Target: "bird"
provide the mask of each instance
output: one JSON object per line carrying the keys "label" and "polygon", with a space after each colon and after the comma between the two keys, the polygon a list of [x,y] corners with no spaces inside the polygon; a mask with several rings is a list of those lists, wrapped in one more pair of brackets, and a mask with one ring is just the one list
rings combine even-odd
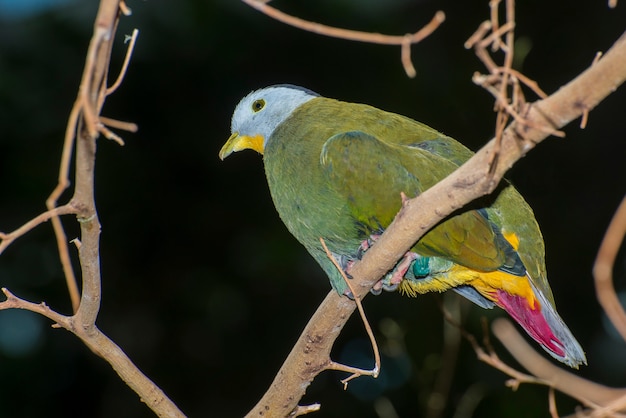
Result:
{"label": "bird", "polygon": [[[250,92],[236,105],[231,122],[231,135],[218,154],[221,161],[236,151],[251,149],[261,154],[269,190],[276,210],[288,230],[305,248],[328,276],[331,286],[341,295],[351,296],[339,266],[347,272],[376,241],[393,220],[407,198],[417,196],[447,176],[471,157],[474,153],[459,142],[418,121],[365,104],[347,102],[325,97],[307,88],[290,84],[276,84]],[[505,311],[553,358],[573,368],[587,363],[585,353],[557,311],[546,273],[544,241],[533,211],[513,185],[504,179],[495,192],[452,214],[426,233],[372,289],[372,293],[396,290],[409,296],[452,290],[483,308],[499,307]],[[320,240],[325,243],[337,265],[329,257]]]}

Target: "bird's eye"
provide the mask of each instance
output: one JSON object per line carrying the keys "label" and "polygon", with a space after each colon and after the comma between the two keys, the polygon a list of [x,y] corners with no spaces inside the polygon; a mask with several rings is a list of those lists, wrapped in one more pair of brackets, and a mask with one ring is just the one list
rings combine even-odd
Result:
{"label": "bird's eye", "polygon": [[253,102],[252,107],[253,112],[258,112],[263,109],[265,105],[265,101],[262,99],[258,99]]}

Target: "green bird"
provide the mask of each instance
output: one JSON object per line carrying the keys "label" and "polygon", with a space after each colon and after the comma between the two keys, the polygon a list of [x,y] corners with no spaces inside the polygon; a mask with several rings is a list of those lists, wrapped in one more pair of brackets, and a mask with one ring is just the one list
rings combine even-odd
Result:
{"label": "green bird", "polygon": [[[344,102],[323,97],[308,89],[292,85],[276,85],[251,92],[238,103],[232,118],[232,134],[219,153],[222,160],[237,150],[252,149],[262,154],[268,184],[275,207],[287,228],[322,267],[334,289],[341,294],[351,295],[342,276],[319,242],[322,237],[333,256],[346,271],[358,260],[392,221],[400,209],[404,198],[418,195],[448,175],[474,154],[458,142],[417,121],[367,105]],[[484,308],[498,306],[507,312],[554,358],[574,368],[587,363],[584,352],[557,312],[546,276],[544,242],[532,210],[513,186],[504,181],[496,192],[447,218],[422,237],[386,276],[373,287],[373,294],[382,290],[397,290],[411,296],[428,292],[441,292],[451,289]]]}

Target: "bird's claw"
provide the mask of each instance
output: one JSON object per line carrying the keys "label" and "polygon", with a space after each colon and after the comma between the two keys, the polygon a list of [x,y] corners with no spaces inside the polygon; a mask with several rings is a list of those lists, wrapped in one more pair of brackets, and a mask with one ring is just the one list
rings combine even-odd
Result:
{"label": "bird's claw", "polygon": [[[407,252],[396,266],[382,279],[375,284],[370,291],[373,295],[380,295],[383,290],[389,292],[396,291],[410,267],[411,269],[412,262],[420,256],[412,252]],[[354,277],[348,273],[356,261],[361,260],[366,251],[379,239],[383,232],[371,234],[366,240],[362,241],[354,257],[342,255],[336,256],[337,259],[348,279],[352,279]],[[351,299],[354,299],[352,292],[347,289],[343,294]],[[408,199],[403,193],[403,203]]]}
{"label": "bird's claw", "polygon": [[402,281],[415,260],[419,257],[417,254],[409,251],[403,257],[394,268],[393,270],[389,272],[386,276],[377,282],[372,288],[371,293],[375,295],[379,294],[384,290],[389,292],[396,291]]}

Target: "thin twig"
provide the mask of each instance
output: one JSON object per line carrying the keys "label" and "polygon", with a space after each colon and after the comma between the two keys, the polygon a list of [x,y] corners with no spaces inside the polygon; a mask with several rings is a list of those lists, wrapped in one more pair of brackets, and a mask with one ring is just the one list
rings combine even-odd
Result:
{"label": "thin twig", "polygon": [[86,128],[90,137],[96,138],[98,130],[97,113],[94,104],[96,97],[92,96],[97,94],[97,86],[93,87],[93,78],[99,50],[102,45],[111,35],[109,28],[97,26],[96,27],[88,48],[85,67],[81,84],[82,87],[79,92],[79,101],[82,108],[82,114]]}
{"label": "thin twig", "polygon": [[[294,27],[307,31],[326,36],[355,41],[379,44],[394,45],[402,45],[405,41],[406,35],[389,35],[338,28],[308,21],[294,16],[289,15],[279,10],[257,0],[242,0],[243,2],[274,19]],[[408,35],[413,43],[417,43],[432,33],[445,19],[445,13],[439,10],[425,27],[414,33]]]}
{"label": "thin twig", "polygon": [[331,362],[328,368],[335,370],[344,371],[352,373],[350,376],[342,380],[345,389],[349,381],[357,377],[364,375],[369,375],[375,378],[378,377],[380,369],[380,357],[378,345],[368,320],[367,319],[361,301],[342,268],[327,247],[322,237],[320,240],[321,244],[325,251],[327,256],[338,270],[352,293],[355,302],[365,328],[372,345],[375,359],[375,364],[374,368],[370,370],[366,370],[345,365],[330,361]]}
{"label": "thin twig", "polygon": [[15,309],[22,309],[37,313],[48,318],[54,322],[56,326],[54,327],[62,327],[72,332],[72,327],[70,317],[58,313],[49,308],[44,302],[38,303],[33,303],[20,298],[16,296],[6,288],[2,288],[0,289],[6,298],[6,300],[0,302],[0,310]]}
{"label": "thin twig", "polygon": [[441,366],[437,372],[427,404],[425,418],[434,418],[441,417],[445,406],[448,402],[458,360],[459,353],[462,340],[462,335],[460,325],[463,318],[462,308],[469,306],[466,304],[461,304],[461,299],[457,294],[450,292],[445,292],[440,299],[438,298],[440,309],[445,310],[449,316],[454,318],[455,324],[449,322],[444,315],[443,320],[443,347],[441,353]]}
{"label": "thin twig", "polygon": [[[442,309],[444,317],[451,325],[457,327],[462,336],[468,341],[473,348],[479,360],[504,373],[514,379],[507,381],[507,386],[515,388],[521,383],[546,384],[546,382],[533,376],[521,372],[504,363],[498,356],[493,348],[489,339],[489,331],[485,328],[483,335],[483,340],[484,348],[478,343],[475,337],[464,329],[453,317],[446,309]],[[486,319],[482,326],[486,326]]]}
{"label": "thin twig", "polygon": [[590,407],[594,408],[601,405],[606,405],[626,395],[626,389],[612,388],[585,379],[550,362],[529,345],[509,320],[500,318],[494,321],[492,325],[492,331],[513,357],[525,368],[534,375],[538,382],[551,387],[577,400]]}
{"label": "thin twig", "polygon": [[4,233],[0,232],[0,254],[14,241],[28,232],[37,226],[49,220],[68,214],[75,214],[79,211],[71,203],[47,211],[33,218],[15,230],[9,233]]}
{"label": "thin twig", "polygon": [[507,102],[506,99],[500,96],[500,92],[491,85],[484,82],[483,75],[474,75],[473,82],[481,86],[490,93],[503,108],[506,109],[508,114],[514,118],[517,122],[530,128],[536,129],[557,137],[565,137],[565,133],[563,131],[544,125],[534,124],[525,117],[521,115],[514,109],[512,105]]}
{"label": "thin twig", "polygon": [[548,395],[549,411],[552,418],[559,418],[558,410],[556,404],[555,395],[555,391],[553,387],[550,387],[549,390]]}
{"label": "thin twig", "polygon": [[[490,12],[490,17],[492,28],[493,33],[500,33],[501,29],[499,25],[499,6],[500,0],[492,0],[489,2]],[[498,36],[485,45],[492,44],[492,51],[495,52],[500,49],[503,45],[501,39],[499,35]]]}
{"label": "thin twig", "polygon": [[126,5],[125,1],[121,0],[119,4],[119,7],[123,15],[128,16],[132,15],[132,10]]}
{"label": "thin twig", "polygon": [[486,319],[482,317],[483,333],[483,344],[485,348],[481,346],[473,335],[465,330],[459,322],[441,305],[442,312],[445,320],[453,326],[457,328],[461,334],[470,344],[473,348],[479,360],[484,362],[512,377],[518,382],[541,383],[533,376],[525,374],[516,370],[502,362],[497,355],[490,342]]}
{"label": "thin twig", "polygon": [[493,27],[494,24],[492,22],[492,30],[491,34],[487,36],[483,39],[479,41],[477,46],[482,48],[486,48],[487,46],[496,44],[499,45],[498,49],[502,50],[506,53],[508,48],[505,43],[502,43],[501,37],[505,34],[509,33],[513,30],[515,26],[515,22],[507,22],[507,23],[497,28]]}
{"label": "thin twig", "polygon": [[107,88],[105,93],[107,96],[115,92],[122,82],[126,73],[133,52],[137,37],[139,32],[138,29],[134,29],[129,39],[129,43],[123,64],[119,74],[115,82],[111,86]]}
{"label": "thin twig", "polygon": [[[624,395],[605,405],[600,407],[595,407],[595,410],[591,414],[591,418],[600,418],[609,417],[613,418],[618,417],[624,417],[624,413],[626,412],[626,393]],[[622,414],[618,414],[618,412],[622,412]]]}
{"label": "thin twig", "polygon": [[507,72],[516,78],[533,91],[539,98],[543,99],[549,96],[539,87],[537,82],[531,79],[515,69],[503,67],[499,67],[493,70],[496,73]]}
{"label": "thin twig", "polygon": [[411,60],[411,42],[410,35],[405,35],[405,42],[402,43],[401,50],[401,61],[406,73],[410,78],[414,78],[416,75],[416,71],[414,66]]}
{"label": "thin twig", "polygon": [[125,146],[125,143],[121,137],[113,132],[101,123],[98,123],[98,132],[102,134],[104,137],[117,143],[121,146]]}
{"label": "thin twig", "polygon": [[114,128],[119,129],[133,133],[138,131],[138,127],[135,123],[123,121],[118,120],[109,118],[102,116],[100,116],[101,123],[107,126]]}
{"label": "thin twig", "polygon": [[431,34],[445,21],[445,13],[442,11],[437,11],[429,23],[418,31],[414,33],[403,35],[390,35],[352,30],[334,27],[308,21],[285,13],[266,4],[266,2],[257,0],[241,0],[245,3],[272,18],[278,21],[303,30],[326,36],[342,39],[369,43],[391,45],[398,45],[402,47],[401,58],[405,71],[409,77],[415,77],[415,70],[410,59],[410,48],[405,45],[418,43]]}
{"label": "thin twig", "polygon": [[294,411],[289,415],[289,418],[294,417],[296,417],[319,411],[321,407],[320,403],[317,403],[313,404],[304,406],[298,405]]}
{"label": "thin twig", "polygon": [[[57,184],[49,196],[46,201],[46,207],[50,211],[56,208],[60,197],[70,184],[69,176],[70,168],[70,162],[75,140],[78,120],[81,110],[80,99],[77,99],[71,109],[66,128],[58,176]],[[60,219],[57,215],[51,218],[51,222],[55,236],[60,262],[62,267],[72,306],[74,313],[78,309],[80,298],[77,281],[72,264],[67,243],[67,237]]]}
{"label": "thin twig", "polygon": [[464,46],[467,49],[473,48],[477,43],[485,37],[488,32],[492,29],[492,25],[491,21],[487,20],[482,22],[474,33],[465,41]]}
{"label": "thin twig", "polygon": [[[562,138],[565,134],[551,126],[534,124],[521,114],[527,115],[529,108],[520,85],[520,81],[543,99],[548,96],[539,88],[537,83],[512,68],[514,52],[515,5],[513,0],[506,0],[505,6],[506,22],[500,26],[499,17],[499,10],[500,0],[491,0],[489,4],[490,8],[490,20],[481,23],[477,29],[464,44],[466,48],[473,47],[476,55],[488,70],[489,75],[474,74],[472,81],[486,90],[495,98],[494,109],[496,113],[495,128],[496,142],[489,163],[488,175],[492,176],[497,168],[499,162],[502,137],[511,117],[518,123],[529,128],[537,129]],[[504,63],[498,66],[487,50],[490,45],[493,52],[502,51],[504,55]],[[505,41],[501,40],[504,35]]]}
{"label": "thin twig", "polygon": [[[587,125],[588,122],[589,110],[585,108],[583,111],[581,119],[580,127],[581,129],[585,129]],[[594,65],[598,62],[602,55],[602,52],[597,52],[593,60],[591,65],[593,66]]]}
{"label": "thin twig", "polygon": [[626,340],[626,314],[615,292],[613,284],[613,271],[615,260],[626,233],[626,196],[620,204],[613,217],[606,232],[597,254],[593,269],[597,297],[599,302],[610,320],[625,342]]}
{"label": "thin twig", "polygon": [[[497,21],[494,25],[493,34],[497,35],[493,41],[483,40],[482,44],[492,43],[492,51],[499,49],[504,50],[504,62],[503,67],[509,69],[512,67],[514,48],[513,49],[515,20],[514,15],[514,0],[506,0],[506,24],[497,29]],[[508,91],[510,76],[508,70],[501,73],[500,87],[497,102],[499,103],[496,121],[496,152],[494,152],[493,159],[490,165],[491,171],[497,163],[499,155],[499,151],[503,133],[513,109],[518,109],[518,103],[508,100]],[[500,0],[492,0],[490,4],[495,12],[492,12],[492,18],[497,19],[497,11]],[[506,40],[503,48],[500,38],[500,32],[505,34]]]}

